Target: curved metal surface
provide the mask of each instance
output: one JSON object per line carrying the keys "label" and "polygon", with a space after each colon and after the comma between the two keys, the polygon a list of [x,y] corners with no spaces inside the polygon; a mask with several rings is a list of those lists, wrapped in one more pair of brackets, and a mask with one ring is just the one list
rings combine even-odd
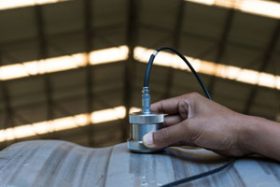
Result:
{"label": "curved metal surface", "polygon": [[[137,154],[128,152],[126,144],[119,144],[111,147],[103,148],[87,148],[71,143],[63,141],[41,140],[43,141],[30,141],[18,143],[8,147],[0,152],[0,187],[12,186],[27,187],[33,186],[64,187],[77,187],[115,186],[128,187],[139,186],[152,187],[157,186],[208,170],[219,165],[223,162],[222,158],[209,151],[201,149],[188,149],[182,156],[186,159],[182,159],[162,153],[152,154]],[[225,186],[229,187],[240,186],[280,186],[280,170],[279,163],[252,158],[248,159],[238,160],[233,167],[213,176],[193,182],[187,186]],[[179,150],[173,149],[173,154],[179,155],[183,152],[175,153]]]}

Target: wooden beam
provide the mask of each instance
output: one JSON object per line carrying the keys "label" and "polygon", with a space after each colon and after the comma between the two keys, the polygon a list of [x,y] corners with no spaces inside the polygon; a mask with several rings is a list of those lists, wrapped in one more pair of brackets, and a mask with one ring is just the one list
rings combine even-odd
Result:
{"label": "wooden beam", "polygon": [[[235,13],[234,9],[229,9],[231,10],[228,10],[226,18],[224,23],[224,27],[223,32],[220,39],[218,43],[217,52],[217,56],[216,54],[215,61],[216,63],[220,63],[223,57],[226,50],[226,47],[228,39],[234,18]],[[212,77],[211,75],[210,81],[208,87],[209,92],[211,95],[213,99],[214,97],[214,90],[216,83],[217,78],[214,74]]]}
{"label": "wooden beam", "polygon": [[[46,36],[45,31],[45,26],[43,14],[42,6],[38,5],[39,6],[34,6],[34,12],[36,28],[37,32],[38,42],[38,47],[39,51],[38,56],[39,59],[44,59],[48,58],[48,45]],[[54,118],[54,107],[53,94],[53,90],[50,78],[51,77],[47,74],[42,75],[42,76],[44,84],[45,93],[46,101],[46,120],[50,120]],[[50,136],[50,138],[52,138],[59,139],[55,132],[53,132]]]}
{"label": "wooden beam", "polygon": [[[84,28],[85,50],[87,54],[87,65],[85,68],[85,75],[86,95],[87,102],[86,109],[89,114],[93,111],[93,91],[92,93],[93,85],[93,69],[90,64],[89,54],[90,52],[93,48],[92,42],[93,37],[92,28],[92,22],[93,18],[92,13],[92,7],[93,1],[91,0],[84,0]],[[89,126],[88,130],[87,128],[88,134],[88,144],[91,146],[95,145],[94,144],[94,138],[93,140],[94,133],[94,129]]]}
{"label": "wooden beam", "polygon": [[135,71],[133,63],[135,62],[134,55],[134,49],[136,45],[137,37],[137,25],[139,13],[138,12],[140,0],[127,0],[127,16],[126,37],[126,42],[128,46],[129,50],[128,55],[128,60],[124,62],[124,87],[123,102],[126,108],[126,118],[124,119],[124,123],[122,127],[122,133],[123,131],[122,137],[122,141],[126,141],[128,137],[129,131],[129,122],[128,124],[129,109],[131,108],[132,92],[132,84],[133,72],[131,71]]}
{"label": "wooden beam", "polygon": [[[177,11],[178,9],[175,19],[174,31],[172,33],[173,40],[171,46],[172,44],[172,47],[178,50],[179,50],[180,44],[180,37],[182,33],[183,28],[182,30],[184,19],[184,15],[186,7],[186,2],[183,0],[179,0],[178,2]],[[174,69],[170,67],[168,70],[167,77],[167,79],[165,87],[165,92],[163,96],[163,98],[167,98],[171,96],[171,92],[173,85],[174,74],[175,70]]]}

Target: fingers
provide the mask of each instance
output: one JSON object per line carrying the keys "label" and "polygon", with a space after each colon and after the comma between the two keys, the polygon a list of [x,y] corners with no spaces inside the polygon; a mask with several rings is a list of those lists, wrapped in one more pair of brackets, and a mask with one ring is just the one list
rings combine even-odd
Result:
{"label": "fingers", "polygon": [[[175,114],[179,112],[179,105],[182,104],[187,104],[192,103],[190,102],[199,99],[197,98],[201,99],[204,98],[199,95],[200,94],[194,93],[189,93],[191,94],[187,94],[180,96],[167,99],[157,102],[151,105],[151,109],[153,112],[160,113],[171,114]],[[188,111],[185,112],[188,113]],[[186,108],[188,108],[187,106]]]}
{"label": "fingers", "polygon": [[[180,141],[185,138],[186,136],[187,138],[189,133],[187,132],[185,127],[183,127],[187,124],[185,124],[184,125],[182,121],[181,123],[171,126],[167,127],[155,132],[151,132],[147,134],[143,137],[143,141],[145,145],[146,146],[152,148],[162,148]],[[186,122],[185,120],[184,123],[187,123]]]}
{"label": "fingers", "polygon": [[178,115],[169,115],[165,117],[164,120],[164,126],[170,126],[178,123],[182,121],[181,117]]}
{"label": "fingers", "polygon": [[155,103],[151,105],[151,109],[153,112],[160,113],[170,114],[174,114],[178,113],[178,106],[181,99],[181,96],[177,97],[176,97],[160,101]]}
{"label": "fingers", "polygon": [[192,93],[181,96],[168,99],[152,104],[151,109],[153,112],[169,114],[165,119],[164,125],[167,127],[155,132],[151,132],[147,134],[143,137],[143,142],[147,147],[156,148],[162,148],[180,141],[186,139],[190,140],[191,134],[195,132],[188,131],[188,126],[189,120],[183,120],[188,118],[189,114],[194,112],[191,111],[193,107],[192,106],[194,102],[197,98],[201,97],[200,94]]}

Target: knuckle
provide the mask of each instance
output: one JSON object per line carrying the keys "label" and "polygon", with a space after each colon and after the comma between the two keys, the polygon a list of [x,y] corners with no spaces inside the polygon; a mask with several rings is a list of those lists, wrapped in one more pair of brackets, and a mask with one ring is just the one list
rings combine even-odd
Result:
{"label": "knuckle", "polygon": [[189,108],[190,110],[194,110],[196,105],[197,105],[197,104],[202,98],[202,97],[199,93],[195,92],[194,92],[187,94],[187,95],[184,99],[182,104],[188,106],[189,106]]}
{"label": "knuckle", "polygon": [[188,97],[192,99],[196,99],[196,98],[200,97],[200,94],[196,92],[192,92],[188,94]]}
{"label": "knuckle", "polygon": [[180,116],[184,119],[186,119],[188,116],[189,112],[189,108],[190,102],[186,100],[183,100],[179,102],[178,107]]}

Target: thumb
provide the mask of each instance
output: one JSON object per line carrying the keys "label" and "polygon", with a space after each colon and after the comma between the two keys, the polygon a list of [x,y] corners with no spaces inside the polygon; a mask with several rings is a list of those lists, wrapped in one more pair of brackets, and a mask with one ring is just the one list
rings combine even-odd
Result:
{"label": "thumb", "polygon": [[184,132],[184,127],[182,123],[180,123],[178,124],[164,128],[154,132],[150,132],[143,136],[143,142],[146,147],[153,148],[162,148],[175,143],[183,139],[184,135],[187,132]]}

